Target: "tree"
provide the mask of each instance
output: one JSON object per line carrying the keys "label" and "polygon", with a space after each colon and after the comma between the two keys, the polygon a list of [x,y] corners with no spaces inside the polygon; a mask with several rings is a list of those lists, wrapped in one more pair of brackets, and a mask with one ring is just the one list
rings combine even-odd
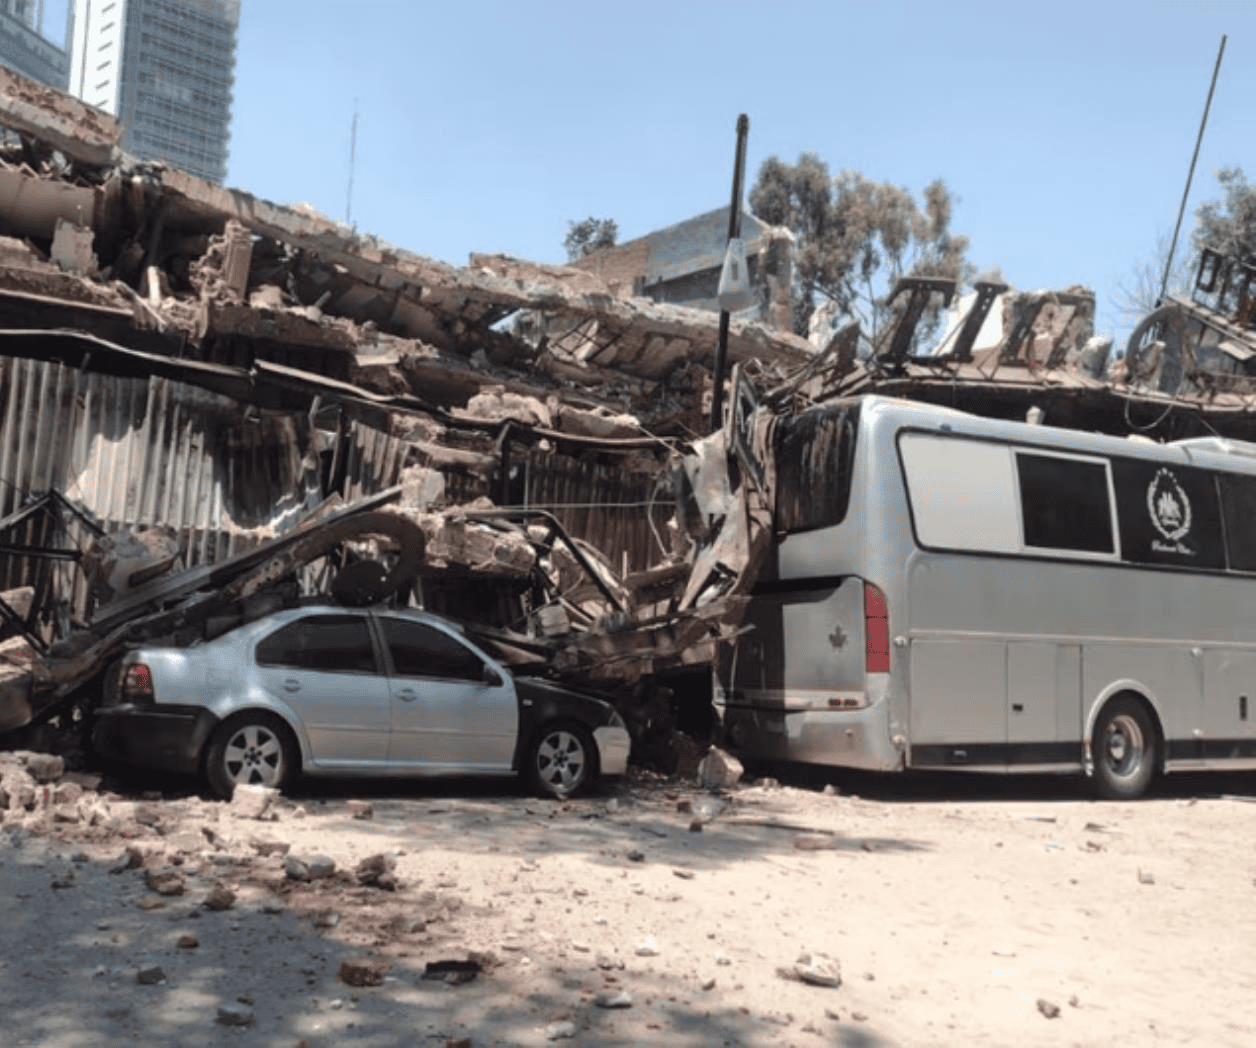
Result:
{"label": "tree", "polygon": [[[1189,251],[1180,246],[1170,272],[1167,290],[1170,294],[1188,295],[1197,270],[1202,249],[1209,246],[1223,255],[1235,257],[1250,265],[1256,263],[1256,187],[1248,185],[1241,167],[1222,168],[1216,176],[1222,190],[1221,199],[1207,202],[1198,207]],[[1162,235],[1153,254],[1131,268],[1129,279],[1117,286],[1114,304],[1120,316],[1134,323],[1149,315],[1159,305],[1169,247],[1169,235]]]}
{"label": "tree", "polygon": [[1240,167],[1221,169],[1216,176],[1223,190],[1223,200],[1205,203],[1197,209],[1193,241],[1196,255],[1202,247],[1211,247],[1224,255],[1233,256],[1248,264],[1256,264],[1256,188],[1248,184]]}
{"label": "tree", "polygon": [[[973,269],[966,260],[969,238],[950,233],[952,197],[943,180],[936,180],[924,189],[921,206],[907,188],[871,180],[852,170],[831,178],[828,167],[815,153],[803,153],[792,166],[773,156],[764,161],[750,195],[750,208],[763,221],[788,228],[794,233],[794,331],[806,337],[817,309],[826,308],[832,327],[856,319],[874,342],[889,320],[888,297],[900,276],[935,276],[965,282]],[[941,303],[936,303],[921,325],[926,330],[937,323]]]}
{"label": "tree", "polygon": [[[1156,308],[1160,300],[1170,240],[1166,232],[1158,237],[1155,250],[1142,261],[1131,267],[1128,277],[1117,284],[1113,296],[1113,306],[1117,314],[1131,324],[1135,324]],[[1194,260],[1191,253],[1179,250],[1170,271],[1167,294],[1184,294],[1192,277]]]}
{"label": "tree", "polygon": [[590,217],[580,222],[568,221],[568,231],[564,243],[569,263],[577,261],[597,249],[614,246],[617,240],[618,231],[616,222],[611,219],[597,219]]}

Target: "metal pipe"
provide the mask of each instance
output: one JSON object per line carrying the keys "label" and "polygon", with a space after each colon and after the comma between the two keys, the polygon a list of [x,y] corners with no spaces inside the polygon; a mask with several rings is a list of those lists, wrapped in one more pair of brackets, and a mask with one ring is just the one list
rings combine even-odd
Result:
{"label": "metal pipe", "polygon": [[[713,371],[713,383],[712,402],[708,431],[713,434],[722,423],[724,377],[727,367],[727,349],[730,315],[728,311],[721,310],[718,342]],[[728,240],[734,239],[740,233],[740,204],[746,144],[748,136],[749,122],[747,114],[739,114],[736,127],[737,139],[728,230]]]}
{"label": "metal pipe", "polygon": [[1159,296],[1157,302],[1163,301],[1167,292],[1174,255],[1198,157],[1225,48],[1227,36],[1223,34],[1220,45],[1191,163],[1166,263]]}

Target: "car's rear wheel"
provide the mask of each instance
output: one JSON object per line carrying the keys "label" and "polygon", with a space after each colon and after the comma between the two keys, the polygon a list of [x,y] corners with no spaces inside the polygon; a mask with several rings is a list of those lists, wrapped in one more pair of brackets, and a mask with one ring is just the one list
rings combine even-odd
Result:
{"label": "car's rear wheel", "polygon": [[297,750],[289,729],[277,716],[261,711],[238,714],[225,720],[212,735],[206,752],[205,777],[212,792],[219,797],[229,800],[238,785],[252,785],[281,789],[291,781],[297,766]]}
{"label": "car's rear wheel", "polygon": [[534,738],[525,755],[524,775],[531,788],[542,795],[560,799],[573,796],[589,789],[598,777],[597,754],[592,738],[584,728],[570,723],[548,724]]}

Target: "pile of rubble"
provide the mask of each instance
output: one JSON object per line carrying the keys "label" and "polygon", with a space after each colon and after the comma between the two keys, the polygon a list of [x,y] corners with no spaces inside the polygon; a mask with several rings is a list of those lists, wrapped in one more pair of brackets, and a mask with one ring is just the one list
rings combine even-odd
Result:
{"label": "pile of rubble", "polygon": [[[894,323],[870,346],[850,327],[820,351],[788,332],[734,318],[726,342],[733,375],[724,426],[707,433],[719,315],[632,297],[593,272],[478,254],[462,269],[396,248],[301,206],[282,206],[123,154],[112,117],[0,68],[0,296],[0,591],[0,733],[51,717],[98,693],[101,670],[129,644],[201,637],[314,592],[348,602],[411,601],[460,621],[516,670],[553,672],[617,687],[637,709],[629,723],[655,723],[663,675],[712,664],[719,643],[734,637],[777,513],[774,453],[778,421],[828,400],[872,391],[941,403],[982,414],[1102,430],[1179,437],[1201,422],[1243,437],[1254,416],[1240,384],[1167,388],[1158,326],[1142,331],[1134,371],[1113,382],[1107,344],[1093,338],[1094,296],[1084,290],[1023,293],[980,282],[930,346],[920,320],[955,296],[954,282],[907,278],[893,292]],[[1251,326],[1245,297],[1230,329]]]}

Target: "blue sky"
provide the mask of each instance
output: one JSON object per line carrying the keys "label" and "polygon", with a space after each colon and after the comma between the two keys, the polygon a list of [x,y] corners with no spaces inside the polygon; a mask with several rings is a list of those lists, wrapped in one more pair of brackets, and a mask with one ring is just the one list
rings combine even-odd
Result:
{"label": "blue sky", "polygon": [[[1256,181],[1256,1],[1026,3],[777,0],[640,0],[630,5],[568,0],[357,0],[243,0],[228,183],[277,202],[305,201],[339,221],[345,219],[350,132],[355,106],[359,115],[351,218],[358,228],[416,252],[464,265],[470,252],[501,252],[541,261],[562,262],[567,222],[590,216],[615,218],[625,240],[727,203],[738,112],[750,115],[747,181],[770,154],[790,161],[813,150],[831,165],[918,190],[940,176],[958,198],[952,228],[971,237],[970,259],[982,270],[997,265],[1018,288],[1090,286],[1098,295],[1098,327],[1119,332],[1130,325],[1113,311],[1114,291],[1172,230],[1222,33],[1228,41],[1183,234],[1198,203],[1219,196],[1214,173],[1223,166],[1239,165]],[[46,25],[56,37],[65,0],[49,0]]]}

